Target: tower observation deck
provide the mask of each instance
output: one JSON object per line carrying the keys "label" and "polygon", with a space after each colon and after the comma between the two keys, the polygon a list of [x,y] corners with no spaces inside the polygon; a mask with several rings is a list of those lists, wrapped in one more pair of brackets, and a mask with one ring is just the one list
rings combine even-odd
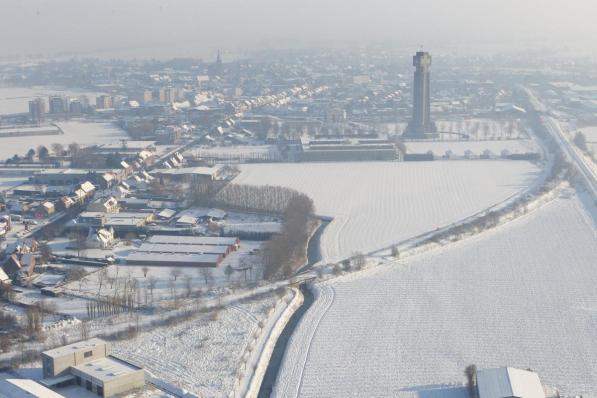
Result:
{"label": "tower observation deck", "polygon": [[433,138],[438,136],[435,124],[431,121],[430,114],[430,72],[432,60],[431,55],[426,52],[417,52],[413,59],[413,66],[415,66],[413,89],[413,111],[412,118],[407,127],[403,136],[406,138]]}

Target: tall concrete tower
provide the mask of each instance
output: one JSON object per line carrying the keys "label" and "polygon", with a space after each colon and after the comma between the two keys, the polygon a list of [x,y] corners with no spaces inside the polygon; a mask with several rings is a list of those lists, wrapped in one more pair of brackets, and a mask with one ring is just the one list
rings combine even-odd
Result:
{"label": "tall concrete tower", "polygon": [[430,71],[432,58],[430,54],[426,52],[417,52],[413,59],[413,65],[415,68],[413,90],[413,113],[412,118],[405,131],[404,138],[432,138],[438,136],[435,124],[430,120]]}

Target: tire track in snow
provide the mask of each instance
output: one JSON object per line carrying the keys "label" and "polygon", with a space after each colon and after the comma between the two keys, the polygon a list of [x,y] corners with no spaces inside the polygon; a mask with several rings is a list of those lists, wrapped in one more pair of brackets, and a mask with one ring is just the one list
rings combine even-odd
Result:
{"label": "tire track in snow", "polygon": [[[315,296],[314,303],[310,310],[305,315],[297,327],[290,340],[285,354],[285,358],[279,371],[277,380],[272,393],[272,397],[298,397],[302,386],[303,377],[305,366],[308,361],[312,343],[317,332],[321,321],[333,304],[335,297],[335,292],[334,288],[326,284],[313,285],[313,292]],[[284,380],[280,380],[280,375],[285,375]]]}
{"label": "tire track in snow", "polygon": [[258,324],[259,323],[259,319],[253,314],[247,310],[240,307],[241,306],[235,305],[231,305],[227,307],[241,314],[248,320],[254,323],[254,324]]}

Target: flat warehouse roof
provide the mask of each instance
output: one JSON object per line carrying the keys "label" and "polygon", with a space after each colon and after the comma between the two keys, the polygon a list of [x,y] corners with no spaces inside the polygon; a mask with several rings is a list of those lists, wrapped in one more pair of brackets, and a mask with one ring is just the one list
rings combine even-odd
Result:
{"label": "flat warehouse roof", "polygon": [[114,357],[106,357],[90,362],[75,366],[73,368],[97,380],[105,382],[139,371],[141,369],[119,360]]}
{"label": "flat warehouse roof", "polygon": [[189,174],[203,175],[207,175],[211,176],[215,174],[221,170],[217,167],[182,167],[184,168],[170,169],[159,169],[154,171],[155,174],[180,175]]}
{"label": "flat warehouse roof", "polygon": [[137,249],[137,252],[166,253],[178,253],[201,254],[217,254],[222,255],[227,253],[229,249],[229,246],[200,245],[190,245],[168,244],[144,243]]}
{"label": "flat warehouse roof", "polygon": [[147,239],[147,242],[152,243],[168,244],[191,245],[213,245],[230,246],[235,244],[239,240],[234,237],[216,237],[194,236],[159,235],[153,235]]}
{"label": "flat warehouse roof", "polygon": [[191,263],[213,264],[217,264],[221,259],[221,255],[211,254],[189,254],[173,253],[169,254],[161,253],[148,253],[139,252],[130,254],[127,258],[127,262],[146,263],[150,264],[159,262],[164,263],[170,263],[174,264],[178,263],[193,264]]}

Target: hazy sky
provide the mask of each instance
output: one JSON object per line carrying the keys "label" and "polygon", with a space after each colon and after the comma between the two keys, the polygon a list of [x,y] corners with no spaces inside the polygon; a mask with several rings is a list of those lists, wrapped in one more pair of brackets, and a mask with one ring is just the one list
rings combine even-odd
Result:
{"label": "hazy sky", "polygon": [[572,44],[581,40],[588,43],[597,39],[597,0],[218,0],[0,0],[0,57],[28,54],[47,54],[68,53],[141,56],[146,57],[207,55],[220,46],[229,51],[260,46],[283,47],[318,44],[327,45],[345,45],[355,42],[362,43],[392,42],[400,46],[423,44],[426,48],[437,46],[464,46],[483,43],[512,43],[535,42],[561,44]]}

